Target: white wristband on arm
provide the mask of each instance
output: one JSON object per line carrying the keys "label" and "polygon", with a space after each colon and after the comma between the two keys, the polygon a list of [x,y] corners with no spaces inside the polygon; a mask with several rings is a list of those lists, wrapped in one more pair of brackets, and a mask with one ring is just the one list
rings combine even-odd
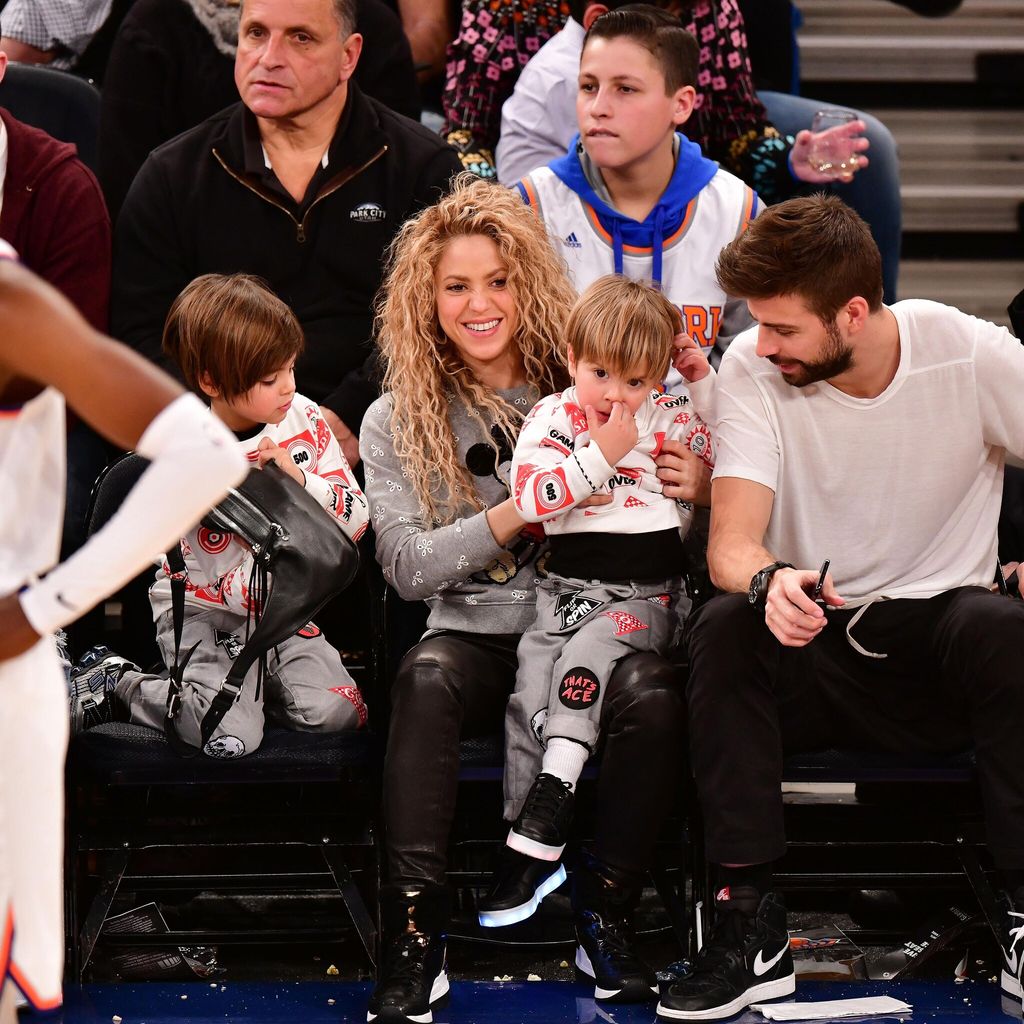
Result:
{"label": "white wristband on arm", "polygon": [[27,620],[42,637],[80,617],[100,600],[115,591],[183,535],[246,474],[249,465],[232,435],[192,393],[176,398],[155,417],[144,433],[135,450],[152,462],[110,521],[70,558],[21,593],[20,602]]}

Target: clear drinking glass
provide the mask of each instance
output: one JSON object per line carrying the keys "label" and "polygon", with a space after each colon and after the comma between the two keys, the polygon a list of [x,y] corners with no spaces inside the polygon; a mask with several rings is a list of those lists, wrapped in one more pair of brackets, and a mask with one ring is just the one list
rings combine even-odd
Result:
{"label": "clear drinking glass", "polygon": [[819,110],[814,116],[811,129],[815,137],[811,144],[808,160],[811,167],[820,173],[837,179],[845,175],[854,173],[858,168],[858,156],[854,148],[854,143],[857,137],[836,130],[858,119],[853,111],[838,109]]}

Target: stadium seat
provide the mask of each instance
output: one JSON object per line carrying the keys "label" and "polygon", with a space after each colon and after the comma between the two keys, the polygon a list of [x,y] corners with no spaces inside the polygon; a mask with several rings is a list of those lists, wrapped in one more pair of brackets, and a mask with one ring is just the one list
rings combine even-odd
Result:
{"label": "stadium seat", "polygon": [[19,120],[45,131],[59,140],[75,144],[81,161],[95,173],[97,167],[97,145],[100,110],[100,93],[91,83],[65,72],[30,64],[10,63],[0,87],[0,104]]}
{"label": "stadium seat", "polygon": [[[824,893],[843,894],[862,889],[935,890],[938,894],[969,889],[991,923],[995,897],[987,873],[980,799],[976,786],[973,754],[969,751],[948,755],[917,755],[833,749],[790,756],[784,762],[783,783],[788,849],[786,856],[776,864],[775,883],[796,902],[803,893],[816,892],[815,906],[821,906]],[[694,930],[706,931],[712,879],[704,854],[699,812],[694,809],[693,888],[694,913],[702,918]],[[851,940],[873,944],[902,941],[905,932],[877,927],[850,930]]]}

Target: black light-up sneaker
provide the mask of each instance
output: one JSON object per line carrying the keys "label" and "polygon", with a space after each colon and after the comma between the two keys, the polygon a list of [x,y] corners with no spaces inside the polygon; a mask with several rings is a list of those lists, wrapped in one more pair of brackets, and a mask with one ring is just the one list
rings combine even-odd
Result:
{"label": "black light-up sneaker", "polygon": [[482,927],[503,927],[525,920],[534,914],[544,898],[559,887],[566,880],[566,871],[561,863],[533,858],[506,847],[502,853],[502,860],[486,896],[480,902],[478,909],[478,921]]}
{"label": "black light-up sneaker", "polygon": [[756,889],[734,886],[728,897],[716,899],[716,920],[704,945],[695,959],[691,974],[672,983],[663,994],[657,1008],[657,1016],[672,1020],[718,1020],[732,1016],[755,1002],[779,998],[795,992],[795,974],[790,950],[785,907],[777,893],[768,893],[758,902]]}
{"label": "black light-up sneaker", "polygon": [[1000,894],[998,901],[1004,916],[1004,931],[1002,944],[1003,962],[1000,980],[1000,986],[1003,994],[1019,1001],[1022,999],[1022,973],[1024,973],[1024,887],[1019,887],[1013,895],[1005,892]]}
{"label": "black light-up sneaker", "polygon": [[527,856],[547,861],[558,861],[564,849],[572,819],[574,796],[571,785],[549,773],[541,772],[537,777],[524,802],[523,808],[511,828],[506,841],[507,846]]}
{"label": "black light-up sneaker", "polygon": [[366,1020],[382,1024],[433,1024],[432,1010],[447,1002],[449,986],[446,970],[446,942],[450,910],[448,891],[440,885],[425,884],[421,887],[407,886],[386,886],[380,890],[382,940],[378,980],[369,1001]]}
{"label": "black light-up sneaker", "polygon": [[633,916],[642,891],[639,884],[626,884],[610,867],[585,854],[583,861],[573,874],[571,899],[577,944],[575,963],[578,976],[593,983],[595,1000],[617,1003],[653,1002],[658,996],[659,988],[655,972],[636,954]]}
{"label": "black light-up sneaker", "polygon": [[130,670],[139,671],[138,666],[112,652],[103,645],[96,645],[85,653],[71,672],[69,683],[69,696],[72,734],[112,721],[126,719],[128,715],[118,708],[114,692],[116,686],[125,672]]}

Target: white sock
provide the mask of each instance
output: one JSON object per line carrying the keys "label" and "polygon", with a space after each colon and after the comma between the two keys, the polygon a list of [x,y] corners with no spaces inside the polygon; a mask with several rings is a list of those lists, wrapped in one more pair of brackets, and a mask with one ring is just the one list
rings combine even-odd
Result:
{"label": "white sock", "polygon": [[550,774],[571,785],[573,790],[590,755],[587,747],[577,741],[558,737],[554,737],[548,740],[542,763],[542,771]]}

